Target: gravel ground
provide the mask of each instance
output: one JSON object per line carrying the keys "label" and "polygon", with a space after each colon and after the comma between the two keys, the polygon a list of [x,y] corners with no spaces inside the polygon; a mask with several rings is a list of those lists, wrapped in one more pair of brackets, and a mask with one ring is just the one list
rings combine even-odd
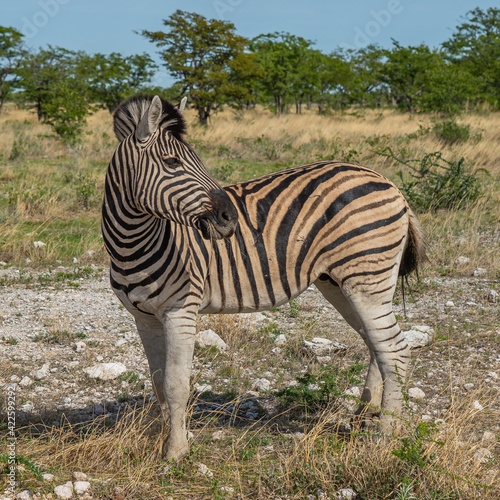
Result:
{"label": "gravel ground", "polygon": [[[16,402],[19,422],[40,420],[58,426],[63,412],[71,421],[80,421],[104,414],[116,415],[122,407],[152,394],[146,358],[131,316],[121,305],[110,289],[106,270],[95,267],[82,271],[62,268],[51,271],[22,271],[12,268],[0,268],[0,344],[2,352],[0,396],[5,403],[7,384],[17,383]],[[452,403],[467,397],[477,406],[477,441],[487,431],[499,435],[500,337],[499,305],[496,293],[500,283],[478,276],[452,278],[438,276],[423,278],[407,296],[405,318],[399,292],[395,307],[404,331],[416,325],[427,325],[433,329],[433,339],[429,346],[413,351],[412,372],[409,387],[421,389],[411,404],[427,418],[433,420],[443,417]],[[240,338],[234,346],[227,338],[228,350],[224,357],[212,363],[198,351],[194,363],[195,383],[202,392],[208,384],[214,393],[226,391],[230,387],[241,394],[253,389],[253,402],[243,408],[247,418],[261,418],[264,412],[273,413],[272,392],[260,393],[252,385],[256,379],[267,379],[271,392],[291,384],[297,374],[310,368],[318,360],[302,359],[290,361],[284,348],[274,346],[267,325],[278,325],[278,334],[285,334],[285,343],[297,342],[294,338],[324,337],[344,343],[348,348],[341,361],[347,365],[357,358],[367,363],[367,350],[357,336],[313,286],[296,301],[294,314],[288,305],[266,314],[244,315],[230,320],[249,333],[248,342]],[[126,372],[111,380],[90,379],[84,370],[101,363],[117,363]],[[209,318],[201,317],[200,330],[210,326]],[[230,365],[234,371],[221,377],[223,365]],[[210,410],[210,405],[203,408],[198,405],[197,410]],[[260,351],[252,351],[251,345],[259,346]]]}

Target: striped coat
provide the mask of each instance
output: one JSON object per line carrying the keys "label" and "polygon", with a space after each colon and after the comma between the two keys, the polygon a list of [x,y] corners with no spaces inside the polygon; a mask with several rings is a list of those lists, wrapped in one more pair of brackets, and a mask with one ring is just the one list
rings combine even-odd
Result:
{"label": "striped coat", "polygon": [[410,354],[392,310],[392,301],[398,275],[405,275],[416,269],[424,254],[422,236],[417,222],[401,193],[389,180],[367,168],[343,162],[318,162],[222,188],[209,176],[200,159],[184,139],[184,123],[179,109],[157,98],[137,97],[123,104],[115,114],[115,130],[120,142],[108,170],[103,208],[103,235],[111,260],[111,284],[121,301],[134,316],[147,354],[155,390],[165,415],[170,415],[170,436],[166,453],[167,458],[181,459],[188,451],[184,415],[189,395],[189,378],[194,343],[196,314],[201,313],[227,313],[261,311],[288,302],[314,283],[325,297],[363,338],[370,351],[370,367],[357,414],[381,407],[380,423],[384,429],[391,424],[392,414],[400,412],[402,399],[399,379],[405,376]]}

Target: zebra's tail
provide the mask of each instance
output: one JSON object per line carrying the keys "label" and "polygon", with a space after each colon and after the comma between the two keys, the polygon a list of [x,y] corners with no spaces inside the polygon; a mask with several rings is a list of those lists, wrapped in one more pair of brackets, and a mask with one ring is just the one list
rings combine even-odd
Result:
{"label": "zebra's tail", "polygon": [[414,271],[418,272],[418,268],[426,258],[426,246],[423,231],[416,217],[408,207],[409,221],[408,236],[402,259],[400,264],[399,275],[403,277]]}

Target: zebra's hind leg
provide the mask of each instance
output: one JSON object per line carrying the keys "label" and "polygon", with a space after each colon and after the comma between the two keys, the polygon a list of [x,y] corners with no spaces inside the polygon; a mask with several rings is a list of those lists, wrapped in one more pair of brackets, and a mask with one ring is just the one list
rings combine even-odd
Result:
{"label": "zebra's hind leg", "polygon": [[168,408],[164,391],[164,372],[166,360],[166,353],[165,336],[163,324],[159,320],[152,316],[145,315],[135,316],[136,324],[147,357],[154,391],[161,409],[164,422],[168,422]]}
{"label": "zebra's hind leg", "polygon": [[365,336],[361,319],[355,309],[342,293],[339,286],[326,275],[322,275],[322,277],[315,282],[315,284],[324,297],[330,302],[349,324],[353,328],[359,333],[367,345],[370,351],[370,363],[367,376],[361,397],[361,403],[356,410],[355,415],[367,416],[378,414],[382,403],[383,381],[376,359]]}
{"label": "zebra's hind leg", "polygon": [[376,294],[368,292],[362,292],[352,293],[346,297],[357,313],[362,325],[362,329],[365,340],[370,349],[370,353],[379,369],[383,385],[380,424],[382,430],[388,430],[396,425],[393,417],[401,414],[403,399],[403,385],[406,377],[410,355],[410,350],[398,324],[392,309],[392,300],[394,288],[383,294]]}

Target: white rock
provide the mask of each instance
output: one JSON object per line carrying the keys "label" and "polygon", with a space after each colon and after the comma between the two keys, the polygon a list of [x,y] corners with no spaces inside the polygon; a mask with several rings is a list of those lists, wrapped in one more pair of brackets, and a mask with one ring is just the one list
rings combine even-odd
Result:
{"label": "white rock", "polygon": [[474,270],[472,275],[474,276],[472,277],[482,277],[486,276],[487,272],[488,271],[484,268],[478,268]]}
{"label": "white rock", "polygon": [[219,431],[215,431],[212,435],[212,441],[220,441],[224,439],[226,435],[226,433],[222,430],[217,430]]}
{"label": "white rock", "polygon": [[488,462],[493,456],[492,452],[486,448],[479,448],[474,454],[474,462],[477,464],[483,464]]}
{"label": "white rock", "polygon": [[197,469],[197,474],[203,476],[209,477],[213,477],[213,472],[208,469],[208,468],[205,464],[201,463],[199,463]]}
{"label": "white rock", "polygon": [[271,385],[270,381],[264,378],[259,378],[254,381],[252,387],[254,389],[257,391],[265,391],[269,390]]}
{"label": "white rock", "polygon": [[222,340],[220,336],[210,329],[204,330],[199,332],[196,336],[196,340],[197,344],[201,347],[209,347],[214,346],[223,351],[227,349],[227,344]]}
{"label": "white rock", "polygon": [[316,359],[318,363],[322,365],[326,365],[330,364],[332,360],[331,356],[317,356]]}
{"label": "white rock", "polygon": [[491,379],[497,380],[499,377],[497,373],[495,372],[489,372],[488,375],[488,377],[493,378]]}
{"label": "white rock", "polygon": [[34,408],[34,406],[32,402],[27,402],[21,406],[21,410],[22,410],[25,412],[31,412]]}
{"label": "white rock", "polygon": [[342,352],[347,350],[347,346],[341,343],[332,341],[328,339],[324,338],[314,338],[310,341],[303,341],[302,349],[307,353],[313,354],[317,356],[326,356],[332,353],[338,352]]}
{"label": "white rock", "polygon": [[420,347],[424,347],[430,344],[432,339],[432,335],[434,331],[431,327],[424,325],[416,325],[409,330],[402,333],[411,350],[412,349]]}
{"label": "white rock", "polygon": [[464,384],[464,389],[468,391],[470,391],[474,388],[474,384],[472,383],[468,383]]}
{"label": "white rock", "polygon": [[119,347],[128,343],[129,342],[125,339],[120,339],[115,343],[115,347]]}
{"label": "white rock", "polygon": [[87,479],[87,475],[84,473],[79,471],[75,471],[74,473],[73,471],[72,477],[73,481],[86,481]]}
{"label": "white rock", "polygon": [[76,341],[74,348],[75,352],[82,352],[84,351],[86,347],[86,343],[82,341],[78,341],[77,343]]}
{"label": "white rock", "polygon": [[432,422],[433,418],[431,415],[427,415],[425,414],[421,416],[421,420],[424,422]]}
{"label": "white rock", "polygon": [[455,307],[455,306],[454,302],[450,300],[451,301],[447,301],[445,305],[447,307]]}
{"label": "white rock", "polygon": [[222,493],[229,494],[233,494],[235,490],[234,489],[234,488],[227,486],[222,486],[220,489]]}
{"label": "white rock", "polygon": [[72,260],[73,263],[76,264],[78,263],[78,260],[75,256]]}
{"label": "white rock", "polygon": [[346,391],[345,391],[344,395],[349,396],[355,397],[356,398],[360,398],[361,396],[361,391],[359,387],[355,386],[356,387],[352,387]]}
{"label": "white rock", "polygon": [[207,392],[212,390],[212,386],[208,384],[198,384],[195,386],[195,390],[199,393]]}
{"label": "white rock", "polygon": [[71,499],[73,496],[73,485],[71,482],[67,482],[66,484],[55,487],[54,490],[55,495],[59,498],[66,499]]}
{"label": "white rock", "polygon": [[83,372],[87,374],[88,377],[92,378],[96,378],[102,380],[111,380],[115,379],[120,375],[126,372],[127,370],[126,366],[121,363],[100,363],[87,368],[83,369]]}
{"label": "white rock", "polygon": [[425,394],[420,388],[416,387],[413,387],[408,390],[408,396],[413,399],[420,400],[424,399],[425,398]]}
{"label": "white rock", "polygon": [[499,295],[497,291],[492,289],[488,293],[488,298],[487,296],[488,301],[492,303],[496,303],[498,300],[498,295]]}
{"label": "white rock", "polygon": [[352,500],[356,498],[357,496],[356,492],[353,489],[349,488],[345,488],[341,490],[340,490],[336,493],[336,497],[340,500]]}
{"label": "white rock", "polygon": [[28,490],[25,490],[16,495],[16,500],[28,500],[33,499],[33,494],[32,492]]}
{"label": "white rock", "polygon": [[10,382],[19,383],[21,380],[21,378],[15,374],[10,377]]}
{"label": "white rock", "polygon": [[19,384],[20,386],[27,387],[33,384],[34,381],[29,377],[28,376],[24,376],[19,382]]}
{"label": "white rock", "polygon": [[280,345],[285,344],[287,340],[285,335],[284,334],[280,334],[274,339],[274,343],[278,345]]}
{"label": "white rock", "polygon": [[280,354],[282,351],[283,350],[279,347],[275,347],[270,351],[274,354]]}
{"label": "white rock", "polygon": [[316,493],[316,496],[318,500],[328,500],[328,498],[326,494],[323,490],[319,489],[318,489]]}
{"label": "white rock", "polygon": [[54,475],[49,473],[45,473],[41,475],[44,481],[48,481],[50,482],[54,480]]}
{"label": "white rock", "polygon": [[468,257],[463,256],[459,256],[454,260],[455,265],[465,265],[469,264],[470,260]]}
{"label": "white rock", "polygon": [[476,400],[475,402],[474,400],[473,407],[474,409],[480,411],[484,409],[484,408],[480,403],[480,402]]}
{"label": "white rock", "polygon": [[36,241],[32,243],[35,248],[42,248],[46,246],[46,243],[45,243],[41,241]]}
{"label": "white rock", "polygon": [[496,437],[495,433],[489,431],[485,431],[482,437],[482,441],[488,443],[495,443],[496,441]]}
{"label": "white rock", "polygon": [[37,380],[41,380],[47,377],[50,373],[50,368],[49,364],[43,364],[41,368],[35,372],[34,377]]}
{"label": "white rock", "polygon": [[91,484],[87,481],[76,481],[73,486],[76,493],[76,494],[80,495],[84,493],[89,490]]}

